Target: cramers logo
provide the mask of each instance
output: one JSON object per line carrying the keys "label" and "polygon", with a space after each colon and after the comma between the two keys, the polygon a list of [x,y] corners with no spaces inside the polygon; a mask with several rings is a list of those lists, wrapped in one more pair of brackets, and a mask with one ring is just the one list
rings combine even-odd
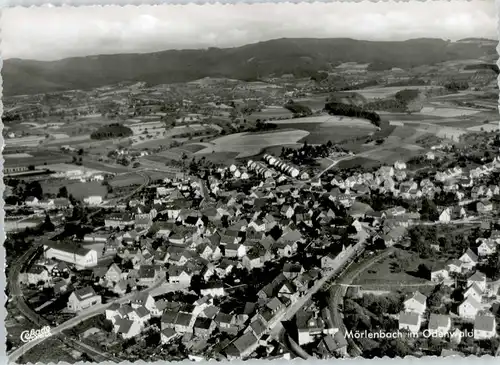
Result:
{"label": "cramers logo", "polygon": [[27,343],[34,340],[42,338],[50,337],[51,335],[50,326],[46,326],[38,330],[32,329],[29,331],[27,330],[22,332],[20,338],[24,343]]}

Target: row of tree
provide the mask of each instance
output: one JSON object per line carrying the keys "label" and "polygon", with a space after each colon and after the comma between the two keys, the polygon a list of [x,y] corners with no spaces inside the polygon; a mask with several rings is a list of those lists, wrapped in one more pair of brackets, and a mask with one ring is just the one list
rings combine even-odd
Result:
{"label": "row of tree", "polygon": [[346,104],[335,102],[326,102],[324,110],[327,111],[330,115],[335,115],[351,117],[367,119],[375,126],[380,127],[381,125],[381,120],[380,115],[373,111],[366,110],[365,108],[359,106]]}

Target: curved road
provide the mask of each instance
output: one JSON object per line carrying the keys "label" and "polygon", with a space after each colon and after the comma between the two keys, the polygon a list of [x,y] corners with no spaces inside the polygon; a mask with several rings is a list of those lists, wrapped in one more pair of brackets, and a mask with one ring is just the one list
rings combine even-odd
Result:
{"label": "curved road", "polygon": [[[11,266],[8,277],[9,296],[16,302],[16,306],[27,319],[39,326],[51,325],[50,323],[31,309],[25,302],[19,278],[21,272],[28,260],[32,259],[38,248],[42,246],[44,236],[35,238],[35,243],[14,262]],[[64,330],[72,327],[84,320],[89,318],[105,310],[108,306],[114,302],[120,303],[133,297],[136,293],[132,293],[114,301],[91,308],[87,311],[80,312],[76,317],[71,319],[56,327],[51,329],[51,334],[54,335],[60,333]],[[23,354],[46,339],[40,339],[24,344],[9,355],[9,361],[14,362]],[[116,198],[116,202],[123,200],[128,200],[147,186],[151,180],[149,176],[142,172],[137,172],[144,178],[145,182],[131,193],[122,197]],[[78,341],[66,337],[65,340],[73,343],[74,347],[87,347],[86,351],[92,351],[90,347]],[[163,283],[165,278],[150,288],[143,290],[147,293]],[[102,208],[88,216],[91,217],[104,209]],[[92,350],[102,357],[107,356]],[[113,358],[108,356],[107,361]]]}
{"label": "curved road", "polygon": [[[130,293],[113,301],[107,303],[94,306],[83,311],[79,312],[77,316],[55,327],[52,327],[50,331],[52,335],[60,334],[63,331],[75,326],[81,322],[105,311],[107,307],[114,303],[118,303],[121,304],[126,302],[140,293],[148,293],[161,285],[165,282],[165,278],[163,278],[154,285],[139,292]],[[46,340],[46,338],[40,338],[26,343],[9,354],[9,362],[14,362],[27,351]]]}

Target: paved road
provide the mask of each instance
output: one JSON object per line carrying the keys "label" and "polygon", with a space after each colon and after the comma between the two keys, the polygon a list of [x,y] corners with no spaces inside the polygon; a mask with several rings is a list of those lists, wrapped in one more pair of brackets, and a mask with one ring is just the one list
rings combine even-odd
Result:
{"label": "paved road", "polygon": [[280,318],[275,321],[275,323],[270,326],[269,331],[270,336],[278,340],[283,337],[282,331],[285,331],[282,322],[291,320],[295,315],[311,298],[318,291],[329,281],[341,272],[349,261],[356,255],[358,251],[354,250],[345,254],[345,256],[340,259],[338,265],[335,269],[331,269],[323,271],[323,277],[316,282],[313,287],[311,287],[305,295],[299,298],[297,302],[290,306]]}
{"label": "paved road", "polygon": [[[9,272],[8,283],[10,290],[10,296],[16,301],[16,305],[20,312],[36,325],[41,327],[50,324],[30,308],[25,302],[19,280],[19,275],[26,263],[35,253],[38,248],[43,244],[43,240],[37,238],[34,245],[29,248],[11,267]],[[79,313],[76,317],[65,322],[57,327],[51,329],[51,334],[56,334],[79,323],[84,320],[92,317],[100,312],[105,310],[105,308],[113,302],[90,308],[90,310]],[[20,347],[9,355],[9,361],[14,362],[20,356],[28,350],[44,340],[43,339],[30,342]],[[145,179],[144,183],[128,195],[114,199],[114,203],[124,200],[127,201],[134,195],[149,185],[151,180],[149,176],[143,172],[137,172]],[[121,303],[131,298],[136,293],[132,293],[115,301]],[[145,290],[147,293],[163,283],[164,279],[156,285]],[[103,210],[101,209],[89,215],[89,218]],[[80,346],[90,347],[80,342]],[[76,341],[69,339],[73,343]],[[95,351],[99,356],[99,352]],[[112,358],[108,356],[108,360]],[[90,351],[88,348],[86,352]]]}
{"label": "paved road", "polygon": [[[96,315],[104,312],[107,307],[114,303],[122,304],[128,301],[140,293],[148,293],[165,282],[165,278],[163,278],[154,285],[139,292],[130,293],[122,297],[107,303],[94,306],[78,313],[76,317],[72,318],[57,326],[51,328],[51,334],[54,335],[59,334],[63,331],[73,327],[85,320],[86,320]],[[46,338],[39,338],[41,339],[34,340],[27,343],[18,348],[9,354],[9,362],[14,362],[27,351],[46,340]],[[90,348],[87,344],[86,346]]]}

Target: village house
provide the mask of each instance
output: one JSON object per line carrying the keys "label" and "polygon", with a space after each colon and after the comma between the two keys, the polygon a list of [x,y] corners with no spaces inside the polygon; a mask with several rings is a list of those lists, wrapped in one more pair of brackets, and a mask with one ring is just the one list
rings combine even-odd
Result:
{"label": "village house", "polygon": [[427,297],[417,291],[417,292],[414,293],[412,297],[408,299],[404,302],[405,312],[413,312],[418,314],[421,315],[425,312],[426,308],[426,303]]}
{"label": "village house", "polygon": [[437,264],[431,271],[431,281],[434,282],[441,282],[445,280],[449,280],[450,278],[450,273],[448,268],[443,264]]}
{"label": "village house", "polygon": [[124,229],[125,227],[134,225],[134,220],[132,216],[128,213],[114,213],[107,215],[105,218],[105,227],[114,229],[117,228]]}
{"label": "village house", "polygon": [[490,315],[476,315],[474,322],[474,339],[479,340],[485,339],[489,339],[497,336],[496,327],[497,323],[495,317]]}
{"label": "village house", "polygon": [[399,315],[399,330],[406,330],[412,333],[418,333],[420,329],[421,325],[421,317],[418,313],[414,312],[401,312]]}
{"label": "village house", "polygon": [[118,318],[114,324],[114,332],[121,335],[123,339],[129,339],[138,336],[141,332],[141,328],[140,323],[124,318]]}
{"label": "village house", "polygon": [[90,197],[84,198],[84,202],[89,205],[96,206],[102,204],[103,200],[102,196],[88,196]]}
{"label": "village house", "polygon": [[458,314],[463,318],[469,320],[473,320],[477,314],[481,309],[481,305],[478,301],[473,298],[469,296],[459,305],[458,310]]}
{"label": "village house", "polygon": [[441,334],[441,335],[445,334],[449,332],[451,328],[451,321],[450,316],[446,315],[431,313],[429,320],[428,329],[430,333],[435,334]]}
{"label": "village house", "polygon": [[480,244],[477,248],[478,256],[483,258],[487,256],[491,255],[496,252],[497,247],[496,243],[490,240],[486,239],[482,239]]}
{"label": "village house", "polygon": [[173,340],[175,338],[179,336],[179,335],[176,331],[171,328],[166,328],[162,330],[161,330],[160,334],[161,338],[161,344],[165,345],[166,344]]}
{"label": "village house", "polygon": [[85,287],[75,291],[70,295],[68,299],[67,306],[68,310],[75,312],[78,312],[96,305],[101,304],[102,300],[101,296],[96,294],[92,287]]}
{"label": "village house", "polygon": [[130,313],[128,317],[135,322],[138,322],[141,328],[145,328],[146,322],[150,320],[151,318],[151,312],[143,306],[140,307],[136,308],[135,308],[133,312]]}
{"label": "village house", "polygon": [[462,268],[466,270],[471,270],[476,266],[478,262],[478,258],[476,254],[469,248],[459,259],[462,263]]}
{"label": "village house", "polygon": [[202,317],[198,317],[195,321],[193,328],[193,332],[195,336],[200,337],[208,337],[212,333],[216,326],[216,322],[211,319]]}
{"label": "village house", "polygon": [[306,312],[302,311],[297,314],[296,319],[296,323],[298,334],[298,344],[301,346],[310,343],[314,341],[316,337],[322,334],[325,327],[324,323],[320,317],[315,316],[315,314],[311,312]]}
{"label": "village house", "polygon": [[482,200],[476,203],[476,211],[480,214],[484,214],[492,212],[493,208],[493,204],[488,200]]}
{"label": "village house", "polygon": [[177,266],[171,266],[168,270],[168,282],[171,284],[179,284],[186,287],[190,285],[192,277],[192,275],[186,268]]}
{"label": "village house", "polygon": [[480,290],[484,292],[486,289],[486,284],[487,280],[486,275],[478,271],[477,271],[467,279],[467,284],[468,286],[477,285]]}
{"label": "village house", "polygon": [[464,292],[463,297],[466,298],[471,297],[480,303],[483,295],[483,292],[479,286],[475,283],[469,285],[466,291]]}
{"label": "village house", "polygon": [[108,269],[105,275],[105,279],[111,282],[116,283],[122,279],[123,278],[122,274],[122,270],[118,267],[116,263],[113,263]]}
{"label": "village house", "polygon": [[33,265],[33,266],[29,268],[29,270],[21,275],[21,282],[23,283],[36,285],[40,282],[44,282],[44,283],[49,281],[51,277],[48,270],[43,266],[39,265]]}

